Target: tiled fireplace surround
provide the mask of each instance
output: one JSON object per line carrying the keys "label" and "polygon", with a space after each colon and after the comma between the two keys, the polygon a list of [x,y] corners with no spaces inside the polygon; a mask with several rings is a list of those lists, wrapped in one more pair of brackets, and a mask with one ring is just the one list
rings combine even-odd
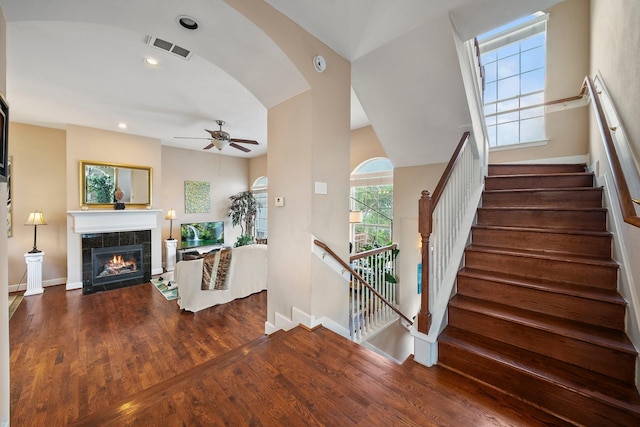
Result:
{"label": "tiled fireplace surround", "polygon": [[[91,293],[95,291],[133,285],[139,283],[148,281],[152,274],[162,274],[161,247],[161,230],[158,226],[158,217],[161,211],[148,209],[142,210],[134,209],[126,210],[88,210],[68,211],[67,262],[68,276],[67,289],[83,289],[83,293]],[[91,248],[125,245],[142,244],[144,248],[143,271],[143,278],[125,283],[115,282],[88,289],[87,282],[92,280],[86,271],[87,265],[91,263]]]}

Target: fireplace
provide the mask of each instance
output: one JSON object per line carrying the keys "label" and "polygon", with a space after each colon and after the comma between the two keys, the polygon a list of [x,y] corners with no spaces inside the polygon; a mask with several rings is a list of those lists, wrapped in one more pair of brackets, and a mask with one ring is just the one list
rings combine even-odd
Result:
{"label": "fireplace", "polygon": [[100,248],[92,248],[93,285],[143,277],[143,245],[134,245]]}
{"label": "fireplace", "polygon": [[83,282],[83,294],[90,294],[95,292],[136,285],[149,282],[151,277],[151,230],[137,231],[82,234]]}

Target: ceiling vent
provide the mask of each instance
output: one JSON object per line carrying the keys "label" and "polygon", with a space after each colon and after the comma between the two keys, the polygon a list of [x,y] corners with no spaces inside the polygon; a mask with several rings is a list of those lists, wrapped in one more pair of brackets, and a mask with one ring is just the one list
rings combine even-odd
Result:
{"label": "ceiling vent", "polygon": [[169,52],[181,58],[188,60],[192,56],[192,52],[184,48],[159,38],[151,36],[149,36],[147,44],[150,46]]}

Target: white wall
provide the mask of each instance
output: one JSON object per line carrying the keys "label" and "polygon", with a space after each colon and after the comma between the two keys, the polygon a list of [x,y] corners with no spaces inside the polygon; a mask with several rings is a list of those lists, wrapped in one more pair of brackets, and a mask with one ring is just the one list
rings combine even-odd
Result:
{"label": "white wall", "polygon": [[[10,380],[9,376],[10,370],[9,327],[8,315],[0,315],[0,424],[9,425],[10,411]],[[0,232],[0,313],[8,313],[8,291],[7,234],[4,232]],[[0,7],[0,92],[6,95],[6,21],[2,10]],[[7,214],[6,205],[5,201],[7,197],[7,187],[6,183],[0,183],[0,224],[6,224]]]}

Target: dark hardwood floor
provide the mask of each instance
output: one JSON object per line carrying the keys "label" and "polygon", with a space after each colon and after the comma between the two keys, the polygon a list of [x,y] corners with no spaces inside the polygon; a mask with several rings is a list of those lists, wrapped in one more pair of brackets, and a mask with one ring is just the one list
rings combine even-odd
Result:
{"label": "dark hardwood floor", "polygon": [[120,426],[301,425],[538,426],[565,425],[560,421],[514,399],[439,367],[428,369],[410,360],[400,366],[323,328],[310,331],[298,327],[288,332],[280,331],[268,337],[263,335],[266,312],[266,292],[196,313],[181,312],[174,301],[167,301],[149,284],[83,296],[81,291],[65,291],[63,286],[47,288],[44,294],[25,298],[10,321],[11,371],[11,426],[109,425]]}

